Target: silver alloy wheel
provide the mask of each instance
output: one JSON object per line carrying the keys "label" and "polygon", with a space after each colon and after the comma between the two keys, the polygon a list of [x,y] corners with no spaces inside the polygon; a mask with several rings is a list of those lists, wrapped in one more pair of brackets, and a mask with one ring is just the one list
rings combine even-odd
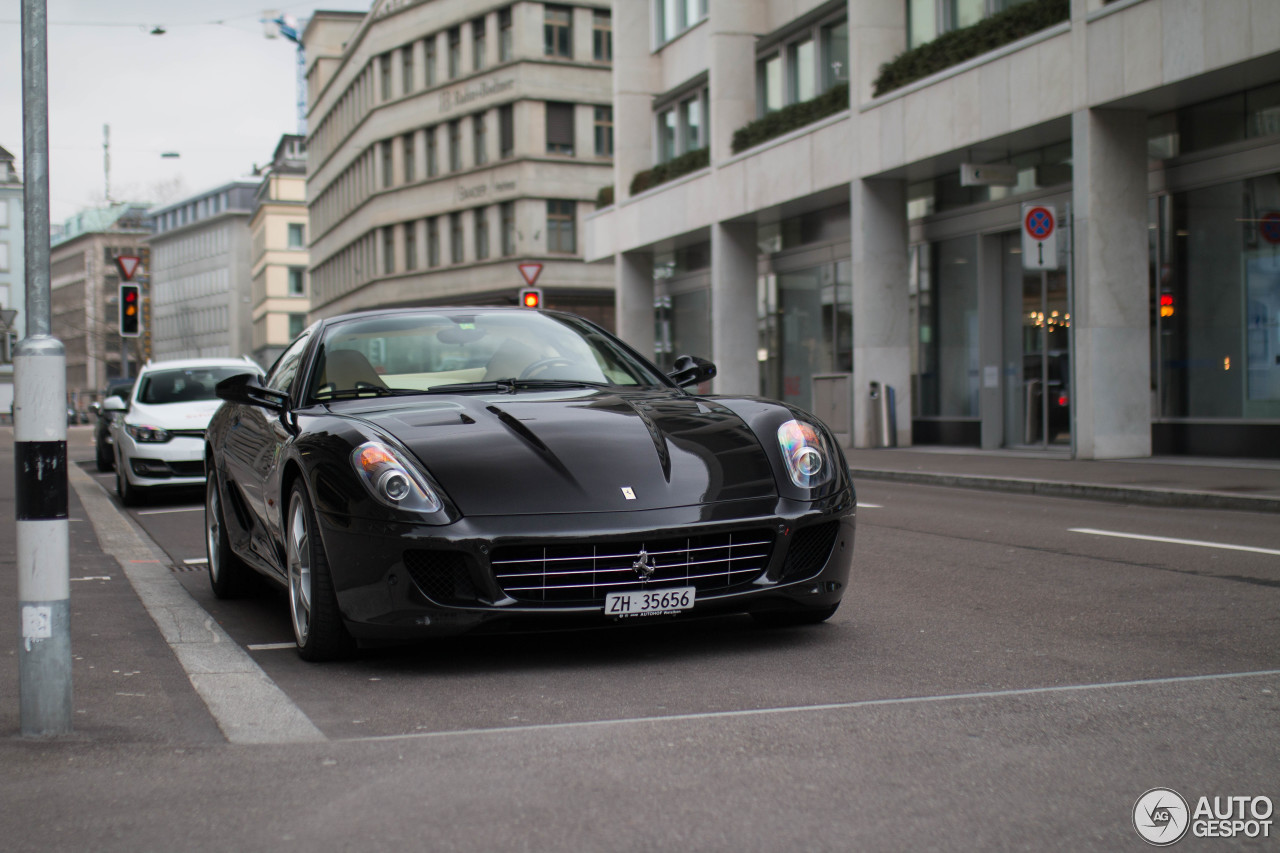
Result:
{"label": "silver alloy wheel", "polygon": [[311,548],[306,506],[300,494],[295,493],[291,500],[288,517],[289,521],[286,539],[289,597],[290,608],[296,641],[299,646],[305,646],[309,635],[312,597]]}
{"label": "silver alloy wheel", "polygon": [[219,545],[222,528],[221,509],[218,490],[212,470],[208,476],[206,495],[206,541],[209,573],[214,583],[220,579],[222,556]]}

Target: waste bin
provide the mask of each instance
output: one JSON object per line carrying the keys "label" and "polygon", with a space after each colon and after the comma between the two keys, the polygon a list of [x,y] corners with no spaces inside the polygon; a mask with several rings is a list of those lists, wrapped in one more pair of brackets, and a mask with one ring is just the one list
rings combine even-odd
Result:
{"label": "waste bin", "polygon": [[895,392],[892,386],[874,381],[870,383],[869,397],[874,426],[874,446],[878,448],[897,447],[897,437],[895,399]]}

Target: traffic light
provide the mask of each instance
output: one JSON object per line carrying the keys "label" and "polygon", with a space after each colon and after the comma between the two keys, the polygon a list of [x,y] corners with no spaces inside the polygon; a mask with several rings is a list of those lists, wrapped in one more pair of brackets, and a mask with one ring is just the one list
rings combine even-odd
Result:
{"label": "traffic light", "polygon": [[119,331],[122,336],[129,337],[138,337],[141,333],[141,300],[140,285],[135,283],[120,283],[119,288]]}
{"label": "traffic light", "polygon": [[543,294],[541,288],[531,287],[521,288],[519,299],[521,307],[535,309],[539,309],[543,307]]}
{"label": "traffic light", "polygon": [[1171,317],[1175,314],[1174,307],[1174,298],[1172,294],[1166,293],[1160,294],[1160,316],[1163,318]]}

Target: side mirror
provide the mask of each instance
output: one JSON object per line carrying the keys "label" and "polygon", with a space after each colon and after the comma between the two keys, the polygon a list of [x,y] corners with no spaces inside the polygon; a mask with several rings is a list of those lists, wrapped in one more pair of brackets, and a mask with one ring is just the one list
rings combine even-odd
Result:
{"label": "side mirror", "polygon": [[276,412],[284,412],[288,405],[288,394],[265,388],[261,384],[261,377],[255,373],[247,372],[234,375],[220,381],[215,387],[216,396],[221,399],[236,403],[256,406]]}
{"label": "side mirror", "polygon": [[101,408],[103,412],[125,412],[127,409],[127,405],[123,399],[119,396],[111,396],[101,403]]}
{"label": "side mirror", "polygon": [[91,412],[95,415],[101,415],[101,403],[97,401],[89,403],[89,408]]}
{"label": "side mirror", "polygon": [[693,356],[683,355],[676,358],[673,369],[668,375],[678,386],[685,387],[706,381],[714,377],[717,372],[716,366],[708,360]]}

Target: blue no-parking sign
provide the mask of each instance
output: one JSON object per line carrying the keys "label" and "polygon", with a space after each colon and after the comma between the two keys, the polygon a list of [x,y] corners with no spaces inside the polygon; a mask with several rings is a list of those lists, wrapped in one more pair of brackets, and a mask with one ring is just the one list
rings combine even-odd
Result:
{"label": "blue no-parking sign", "polygon": [[1056,270],[1058,266],[1057,235],[1057,224],[1056,211],[1053,205],[1041,204],[1023,204],[1022,209],[1022,249],[1024,269],[1037,270]]}

